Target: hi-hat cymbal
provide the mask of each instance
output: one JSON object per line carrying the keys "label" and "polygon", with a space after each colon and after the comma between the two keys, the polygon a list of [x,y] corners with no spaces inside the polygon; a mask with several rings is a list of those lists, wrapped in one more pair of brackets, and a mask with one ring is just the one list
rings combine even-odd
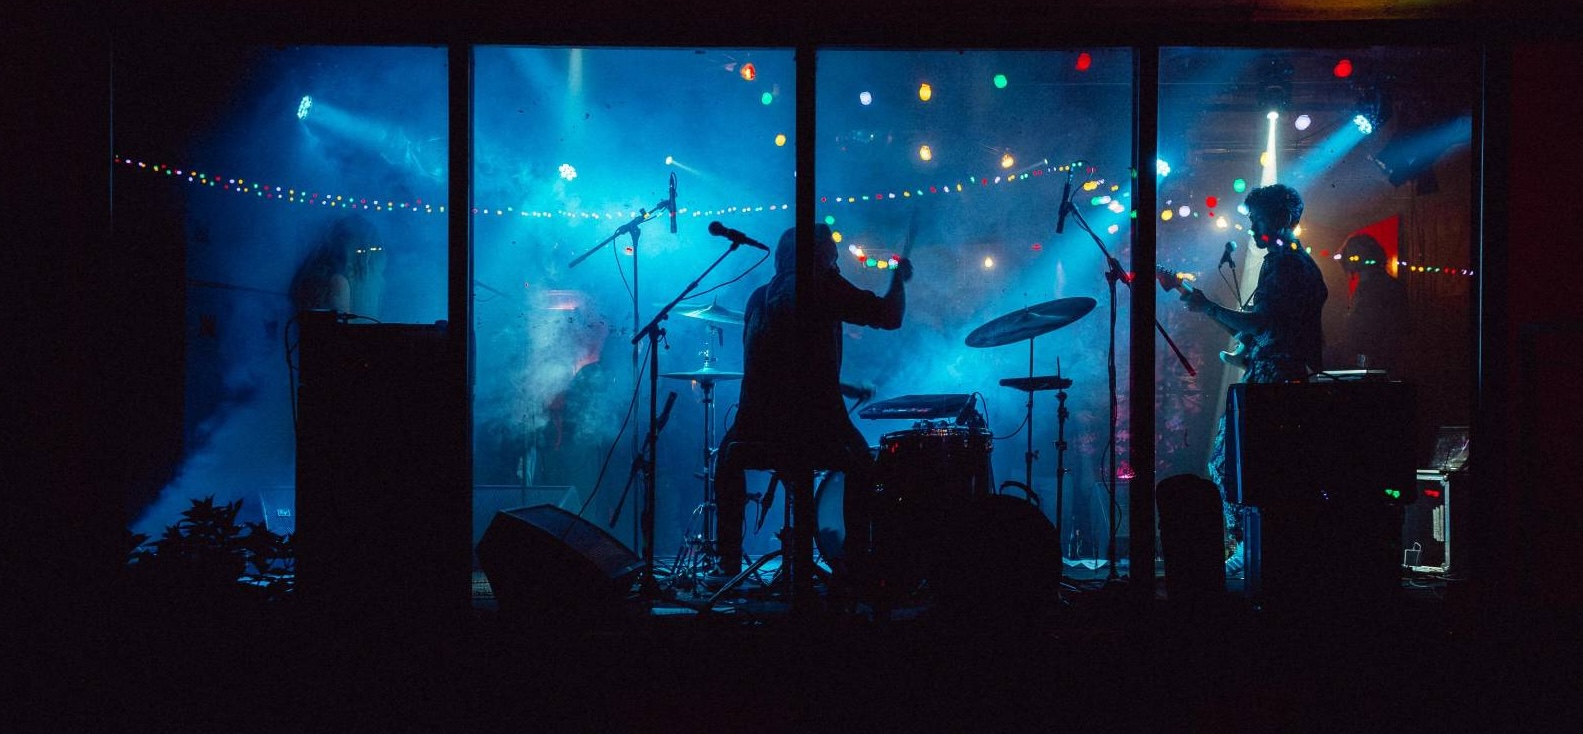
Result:
{"label": "hi-hat cymbal", "polygon": [[1030,339],[1070,324],[1083,317],[1095,307],[1097,301],[1088,297],[1071,297],[1046,302],[1014,311],[994,319],[973,330],[966,338],[967,346],[980,348],[999,346]]}
{"label": "hi-hat cymbal", "polygon": [[683,316],[716,323],[738,325],[742,325],[745,321],[743,313],[721,306],[713,301],[709,306],[703,308],[681,312]]}
{"label": "hi-hat cymbal", "polygon": [[999,381],[1000,385],[1010,387],[1027,392],[1032,392],[1050,390],[1063,390],[1072,386],[1074,381],[1057,375],[1045,375],[1040,376],[1008,378]]}
{"label": "hi-hat cymbal", "polygon": [[675,379],[689,380],[709,385],[723,381],[739,380],[743,378],[743,373],[717,370],[712,367],[706,367],[698,370],[683,372],[662,373],[660,377]]}

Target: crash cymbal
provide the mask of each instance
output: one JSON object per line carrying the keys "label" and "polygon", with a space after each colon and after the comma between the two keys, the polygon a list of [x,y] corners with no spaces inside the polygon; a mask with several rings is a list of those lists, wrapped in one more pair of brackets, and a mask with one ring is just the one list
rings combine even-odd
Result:
{"label": "crash cymbal", "polygon": [[716,323],[738,325],[742,325],[745,319],[743,313],[721,306],[716,302],[712,302],[709,306],[694,310],[681,312],[682,316]]}
{"label": "crash cymbal", "polygon": [[994,319],[973,330],[966,338],[967,346],[980,348],[999,346],[1030,339],[1077,321],[1092,310],[1097,302],[1091,297],[1072,297],[1045,302],[1014,311]]}
{"label": "crash cymbal", "polygon": [[661,377],[672,379],[688,380],[711,385],[718,382],[725,381],[739,380],[743,378],[743,373],[718,370],[712,367],[706,367],[698,370],[683,372],[661,373]]}

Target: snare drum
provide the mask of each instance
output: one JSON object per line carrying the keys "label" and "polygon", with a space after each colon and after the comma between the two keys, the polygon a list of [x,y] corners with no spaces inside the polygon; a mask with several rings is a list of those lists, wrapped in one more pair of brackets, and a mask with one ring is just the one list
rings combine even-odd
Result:
{"label": "snare drum", "polygon": [[991,465],[992,437],[988,430],[955,425],[921,427],[884,434],[876,461],[876,489],[889,497],[890,501],[915,505],[927,504],[944,509],[993,493]]}

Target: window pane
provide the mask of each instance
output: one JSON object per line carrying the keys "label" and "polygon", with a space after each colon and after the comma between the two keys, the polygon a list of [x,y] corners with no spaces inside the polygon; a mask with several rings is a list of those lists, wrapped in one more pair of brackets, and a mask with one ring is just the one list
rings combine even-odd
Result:
{"label": "window pane", "polygon": [[[1109,321],[1105,258],[1094,237],[1124,263],[1130,258],[1132,53],[1125,49],[1035,51],[890,51],[836,50],[820,52],[818,70],[817,214],[840,234],[840,270],[858,287],[883,292],[888,284],[890,258],[909,254],[915,265],[904,323],[896,332],[848,327],[843,374],[849,381],[874,383],[879,400],[930,394],[971,396],[995,438],[990,458],[994,482],[1030,483],[1048,519],[1056,518],[1058,458],[1068,472],[1060,500],[1069,554],[1092,559],[1105,556],[1103,488],[1110,432],[1107,370]],[[1053,447],[1058,435],[1056,392],[1033,392],[1031,449],[1038,454],[1029,467],[1029,393],[1000,384],[1006,380],[1059,374],[1073,381],[1066,393],[1065,457]],[[1127,477],[1126,393],[1128,356],[1127,295],[1122,292],[1115,339],[1120,410],[1119,473]],[[856,421],[872,445],[914,426],[907,418]],[[1056,232],[1063,188],[1070,179],[1076,213]]]}
{"label": "window pane", "polygon": [[[770,244],[793,220],[795,152],[795,63],[787,50],[743,49],[491,48],[475,51],[474,151],[476,375],[475,404],[475,505],[479,532],[493,509],[549,502],[574,510],[636,549],[640,481],[627,485],[637,442],[648,429],[648,379],[638,379],[636,361],[647,367],[646,344],[633,345],[632,336],[724,253],[728,244],[707,231],[714,220]],[[672,390],[679,394],[659,445],[656,496],[656,553],[675,554],[683,538],[701,535],[705,445],[718,442],[737,398],[738,382],[725,380],[712,389],[712,419],[706,422],[703,386],[686,378],[661,378],[659,402]],[[683,315],[713,306],[740,314],[750,292],[769,278],[774,268],[757,249],[733,251],[667,319],[659,360],[660,373],[742,369],[742,326]],[[675,231],[665,210],[672,177],[677,185]]]}
{"label": "window pane", "polygon": [[[443,48],[292,48],[127,50],[118,56],[115,80],[115,215],[118,246],[146,250],[152,263],[168,257],[185,293],[178,340],[185,342],[184,413],[180,456],[156,486],[135,488],[129,501],[136,531],[156,534],[195,498],[215,495],[217,500],[245,499],[241,521],[259,520],[261,502],[289,502],[294,484],[294,437],[288,342],[296,336],[290,324],[297,309],[328,308],[356,315],[355,321],[431,323],[446,317],[447,78]],[[156,277],[154,268],[128,277]]]}
{"label": "window pane", "polygon": [[[1305,203],[1297,238],[1322,275],[1327,297],[1322,308],[1322,365],[1329,370],[1373,369],[1415,384],[1418,424],[1400,439],[1422,466],[1429,466],[1438,427],[1468,424],[1471,417],[1473,272],[1471,112],[1478,90],[1475,53],[1465,49],[1360,48],[1315,50],[1166,49],[1161,62],[1159,207],[1153,212],[1159,228],[1158,260],[1163,269],[1191,278],[1212,300],[1229,307],[1252,297],[1265,251],[1254,245],[1242,205],[1248,191],[1275,181],[1295,188]],[[1227,333],[1199,314],[1186,312],[1175,296],[1162,295],[1160,318],[1200,374],[1190,378],[1167,350],[1161,350],[1157,373],[1160,475],[1205,472],[1228,384],[1245,379],[1242,370],[1223,366],[1216,355],[1231,344]],[[1347,440],[1347,435],[1315,436],[1305,452],[1319,451]],[[1221,261],[1230,246],[1232,268]]]}

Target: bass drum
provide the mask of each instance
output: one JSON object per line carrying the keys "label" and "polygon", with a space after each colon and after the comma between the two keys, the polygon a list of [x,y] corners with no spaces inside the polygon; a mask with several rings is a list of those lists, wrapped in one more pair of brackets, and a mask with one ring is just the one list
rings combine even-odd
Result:
{"label": "bass drum", "polygon": [[920,543],[928,534],[908,529],[915,523],[910,516],[894,507],[879,501],[881,494],[873,487],[862,496],[849,498],[845,473],[831,472],[821,477],[816,494],[816,517],[815,546],[848,591],[865,600],[894,599],[912,592],[924,581],[928,555]]}
{"label": "bass drum", "polygon": [[959,521],[977,500],[991,496],[993,484],[990,462],[992,438],[988,431],[961,426],[928,426],[885,434],[875,451],[873,486],[864,488],[861,496],[853,496],[843,474],[826,474],[816,493],[818,527],[815,534],[817,547],[834,568],[840,568],[855,587],[870,595],[883,590],[892,595],[908,593],[926,581],[959,539],[952,524]]}
{"label": "bass drum", "polygon": [[950,551],[941,555],[930,576],[937,607],[944,617],[970,624],[1018,627],[1046,622],[1060,609],[1060,586],[1063,570],[1061,547],[1057,531],[1039,507],[1016,495],[992,495],[978,499],[952,523]]}
{"label": "bass drum", "polygon": [[844,545],[846,534],[844,514],[845,484],[844,474],[837,472],[828,472],[823,475],[818,484],[815,497],[817,526],[815,533],[815,545],[822,557],[834,568],[844,560]]}

